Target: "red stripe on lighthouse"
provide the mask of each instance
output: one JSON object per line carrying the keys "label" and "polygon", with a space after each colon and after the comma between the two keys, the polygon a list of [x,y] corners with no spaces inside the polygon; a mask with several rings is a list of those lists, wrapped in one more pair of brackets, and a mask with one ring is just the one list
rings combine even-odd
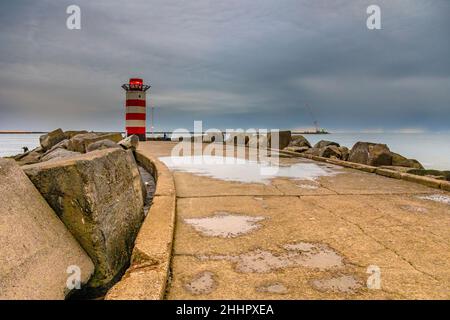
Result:
{"label": "red stripe on lighthouse", "polygon": [[126,130],[128,135],[139,134],[143,134],[147,133],[145,131],[145,127],[126,127]]}
{"label": "red stripe on lighthouse", "polygon": [[132,99],[128,99],[130,100],[126,100],[126,106],[141,106],[145,107],[146,105],[146,100]]}
{"label": "red stripe on lighthouse", "polygon": [[146,114],[144,113],[127,113],[126,116],[126,120],[146,120]]}

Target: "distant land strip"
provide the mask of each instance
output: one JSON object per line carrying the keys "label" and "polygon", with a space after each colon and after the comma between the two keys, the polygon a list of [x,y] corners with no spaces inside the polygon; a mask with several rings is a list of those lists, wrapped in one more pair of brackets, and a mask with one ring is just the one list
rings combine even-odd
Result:
{"label": "distant land strip", "polygon": [[[50,131],[35,131],[15,130],[0,130],[0,134],[45,134],[49,132]],[[297,134],[329,134],[329,132],[323,131],[324,132],[306,131],[292,131],[292,134],[296,135]],[[156,131],[154,132],[145,132],[148,134],[162,134],[167,133],[165,134],[170,134],[173,132],[171,131]],[[194,131],[189,133],[194,134]],[[121,133],[126,133],[123,131],[121,131]],[[206,132],[202,132],[203,135]]]}

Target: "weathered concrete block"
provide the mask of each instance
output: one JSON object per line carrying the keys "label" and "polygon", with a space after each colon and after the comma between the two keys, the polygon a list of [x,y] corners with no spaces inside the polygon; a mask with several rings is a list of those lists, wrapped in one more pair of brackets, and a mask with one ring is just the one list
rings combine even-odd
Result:
{"label": "weathered concrete block", "polygon": [[66,272],[68,267],[74,265],[79,267],[81,271],[81,282],[86,283],[92,274],[94,267],[90,259],[32,183],[20,168],[12,160],[0,159],[0,299],[64,299],[70,290],[66,287],[66,281],[70,275]]}
{"label": "weathered concrete block", "polygon": [[406,173],[400,173],[401,177],[401,179],[408,181],[417,183],[434,188],[440,188],[443,181],[427,177]]}
{"label": "weathered concrete block", "polygon": [[340,159],[342,155],[341,152],[337,146],[333,145],[329,145],[320,149],[320,153],[319,156],[327,158],[331,158],[334,157],[338,159]]}
{"label": "weathered concrete block", "polygon": [[333,146],[340,147],[339,143],[338,143],[331,141],[325,140],[321,140],[315,144],[314,147],[319,149],[324,148],[328,146]]}
{"label": "weathered concrete block", "polygon": [[291,140],[289,143],[288,147],[303,147],[310,148],[312,147],[308,140],[303,136],[301,135],[293,135],[292,137],[291,135]]}
{"label": "weathered concrete block", "polygon": [[351,149],[348,161],[352,162],[359,163],[371,166],[375,166],[392,165],[392,155],[387,145],[368,142],[357,142]]}
{"label": "weathered concrete block", "polygon": [[[281,150],[288,146],[291,141],[291,131],[281,131],[277,132],[269,132],[268,135],[268,143],[271,148],[273,148]],[[278,143],[277,143],[275,139],[278,139]]]}
{"label": "weathered concrete block", "polygon": [[117,143],[125,149],[127,149],[136,150],[139,144],[139,137],[136,135],[131,135],[120,141]]}
{"label": "weathered concrete block", "polygon": [[424,168],[420,162],[414,159],[409,159],[399,154],[392,152],[391,151],[392,159],[392,166],[397,166],[413,168],[418,169],[424,169]]}
{"label": "weathered concrete block", "polygon": [[23,165],[32,164],[39,162],[42,155],[42,147],[41,149],[40,147],[25,153],[16,157],[15,158],[19,165]]}
{"label": "weathered concrete block", "polygon": [[440,188],[443,190],[448,191],[450,192],[450,182],[446,181],[442,181],[440,184]]}
{"label": "weathered concrete block", "polygon": [[345,162],[345,164],[341,164],[349,168],[357,169],[363,171],[371,173],[373,173],[376,171],[376,167],[365,165],[357,163],[349,162]]}
{"label": "weathered concrete block", "polygon": [[106,139],[117,143],[122,140],[122,135],[119,133],[115,133],[97,134],[92,132],[90,133],[78,134],[69,140],[69,145],[66,149],[77,152],[85,153],[89,145],[95,142]]}
{"label": "weathered concrete block", "polygon": [[65,137],[64,133],[61,129],[57,129],[55,130],[50,132],[44,135],[40,136],[40,144],[44,152],[45,151],[46,151],[61,141],[65,139]]}
{"label": "weathered concrete block", "polygon": [[397,179],[401,179],[401,173],[397,171],[386,169],[381,168],[378,168],[374,171],[379,175],[380,175],[388,177]]}
{"label": "weathered concrete block", "polygon": [[89,133],[87,132],[89,131],[83,130],[68,130],[70,131],[65,131],[64,133],[65,139],[70,139],[75,136],[79,134]]}
{"label": "weathered concrete block", "polygon": [[69,159],[53,162],[45,162],[24,167],[25,172],[58,215],[89,255],[96,266],[94,275],[88,283],[89,288],[104,289],[127,265],[130,258],[135,238],[144,217],[143,207],[144,197],[142,190],[142,181],[132,152],[121,149],[98,150]]}
{"label": "weathered concrete block", "polygon": [[234,133],[230,133],[225,140],[225,143],[231,145],[247,145],[252,135],[250,134],[245,133],[241,132],[232,132]]}
{"label": "weathered concrete block", "polygon": [[120,145],[108,139],[103,139],[90,144],[86,147],[86,152],[91,152],[97,150],[101,150],[111,148],[121,148]]}
{"label": "weathered concrete block", "polygon": [[72,157],[79,155],[80,155],[80,153],[67,150],[63,148],[57,148],[47,153],[40,158],[41,163],[42,162],[49,161],[55,161]]}
{"label": "weathered concrete block", "polygon": [[306,147],[289,146],[285,148],[284,147],[283,151],[288,151],[298,153],[302,153],[310,149],[311,148],[304,146]]}

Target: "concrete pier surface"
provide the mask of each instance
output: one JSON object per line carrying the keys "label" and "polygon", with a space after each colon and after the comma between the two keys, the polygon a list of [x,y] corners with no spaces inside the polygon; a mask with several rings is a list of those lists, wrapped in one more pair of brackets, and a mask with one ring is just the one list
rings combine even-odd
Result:
{"label": "concrete pier surface", "polygon": [[151,154],[172,167],[176,192],[176,224],[170,275],[165,298],[170,299],[450,299],[450,193],[409,182],[300,158],[279,158],[283,173],[260,181],[255,180],[251,173],[254,167],[237,166],[230,179],[225,179],[226,171],[210,167],[204,170],[195,167],[171,165],[169,156],[176,142],[141,142],[139,149]]}

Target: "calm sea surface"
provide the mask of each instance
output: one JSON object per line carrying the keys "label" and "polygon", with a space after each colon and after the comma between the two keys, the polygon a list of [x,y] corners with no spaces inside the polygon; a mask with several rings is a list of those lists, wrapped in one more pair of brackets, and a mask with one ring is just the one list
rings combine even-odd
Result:
{"label": "calm sea surface", "polygon": [[[365,141],[383,143],[387,144],[391,150],[410,158],[414,158],[418,160],[427,168],[431,168],[441,170],[450,170],[450,133],[407,133],[382,133],[376,134],[354,133],[334,133],[326,135],[305,135],[306,138],[313,144],[322,139],[334,141],[350,148],[358,141]],[[40,134],[0,134],[0,157],[14,155],[22,152],[22,147],[26,146],[31,150],[39,145],[39,138]]]}

